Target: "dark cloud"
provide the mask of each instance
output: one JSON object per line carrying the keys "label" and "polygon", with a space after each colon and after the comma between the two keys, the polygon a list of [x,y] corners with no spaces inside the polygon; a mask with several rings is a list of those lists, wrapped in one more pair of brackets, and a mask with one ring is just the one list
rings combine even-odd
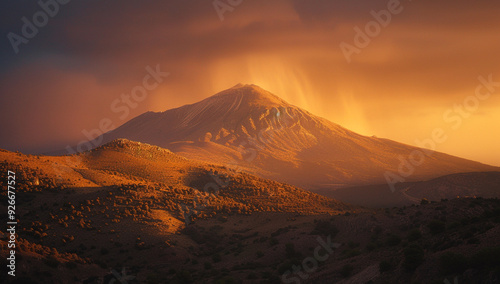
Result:
{"label": "dark cloud", "polygon": [[387,7],[387,1],[359,0],[355,1],[343,0],[338,1],[320,0],[305,1],[299,0],[293,0],[292,2],[295,10],[302,20],[308,23],[344,23],[347,21],[367,20],[370,16],[369,12],[372,10],[378,11]]}

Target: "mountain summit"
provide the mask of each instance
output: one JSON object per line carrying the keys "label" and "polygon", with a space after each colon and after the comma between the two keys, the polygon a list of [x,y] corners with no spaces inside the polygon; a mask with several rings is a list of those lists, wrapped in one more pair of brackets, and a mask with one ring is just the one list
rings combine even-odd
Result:
{"label": "mountain summit", "polygon": [[289,104],[277,96],[267,91],[256,85],[252,84],[242,84],[240,83],[227,90],[223,91],[204,100],[211,103],[224,102],[236,103],[236,104],[245,106],[247,105],[280,106],[285,106]]}
{"label": "mountain summit", "polygon": [[[159,113],[147,112],[131,120],[115,130],[101,136],[103,144],[121,137],[170,149],[173,152],[189,158],[218,163],[248,171],[266,177],[312,189],[387,182],[384,174],[388,171],[396,173],[401,170],[402,159],[406,159],[419,148],[384,139],[369,137],[358,134],[288,103],[277,96],[255,85],[245,85],[239,84],[199,102]],[[414,168],[411,175],[405,177],[408,181],[434,178],[453,173],[483,171],[494,171],[498,168],[436,152],[425,158],[421,165]]]}

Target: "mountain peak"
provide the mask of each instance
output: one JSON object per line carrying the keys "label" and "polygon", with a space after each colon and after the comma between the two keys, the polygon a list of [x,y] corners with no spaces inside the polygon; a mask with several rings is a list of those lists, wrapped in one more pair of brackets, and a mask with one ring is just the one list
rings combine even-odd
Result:
{"label": "mountain peak", "polygon": [[264,89],[257,85],[253,84],[247,84],[239,83],[229,89],[243,89],[241,88],[248,89],[261,90],[265,91]]}
{"label": "mountain peak", "polygon": [[239,84],[237,84],[230,89],[232,89],[244,87],[245,85],[249,85],[247,84],[237,83]]}
{"label": "mountain peak", "polygon": [[256,85],[252,84],[244,84],[240,83],[226,90],[220,92],[206,99],[212,103],[214,103],[214,99],[218,103],[224,102],[232,104],[245,105],[259,105],[268,107],[285,106],[290,106],[287,102],[277,96],[266,90]]}

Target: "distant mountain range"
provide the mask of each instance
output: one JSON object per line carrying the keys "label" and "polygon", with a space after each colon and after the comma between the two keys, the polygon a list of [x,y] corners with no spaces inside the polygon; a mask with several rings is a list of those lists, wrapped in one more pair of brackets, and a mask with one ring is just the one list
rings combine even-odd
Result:
{"label": "distant mountain range", "polygon": [[420,203],[424,198],[430,201],[439,201],[443,199],[468,198],[500,198],[500,172],[471,172],[465,173],[452,174],[425,181],[398,183],[395,187],[395,192],[389,191],[386,184],[359,186],[343,188],[334,190],[328,189],[317,190],[316,192],[331,198],[337,199],[345,202],[361,206],[374,207],[389,207],[416,204]]}
{"label": "distant mountain range", "polygon": [[399,175],[398,171],[404,167],[401,160],[415,159],[418,153],[423,162],[413,168],[413,173],[404,177],[404,181],[421,181],[455,173],[472,172],[500,171],[499,168],[437,152],[431,153],[427,150],[385,139],[360,135],[300,108],[292,105],[258,86],[240,84],[196,103],[161,112],[147,112],[129,121],[120,127],[96,139],[103,144],[121,138],[157,145],[187,158],[216,163],[243,170],[268,178],[314,190],[321,189],[386,183],[388,172]]}

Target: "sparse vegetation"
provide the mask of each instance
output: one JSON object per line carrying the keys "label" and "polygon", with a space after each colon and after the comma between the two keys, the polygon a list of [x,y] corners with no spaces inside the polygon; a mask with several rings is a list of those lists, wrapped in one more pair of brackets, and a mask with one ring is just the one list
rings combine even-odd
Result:
{"label": "sparse vegetation", "polygon": [[404,250],[404,260],[403,265],[405,269],[412,271],[416,269],[419,265],[423,263],[424,259],[425,252],[424,251],[420,246],[416,245],[410,245],[409,247]]}
{"label": "sparse vegetation", "polygon": [[451,252],[447,252],[441,256],[439,260],[440,262],[440,266],[444,274],[456,274],[461,273],[467,268],[468,264],[467,258],[463,255],[458,253]]}
{"label": "sparse vegetation", "polygon": [[[499,227],[500,201],[495,199],[452,199],[428,204],[377,210],[366,210],[340,204],[291,186],[257,178],[249,174],[236,173],[218,166],[194,165],[182,169],[184,173],[156,172],[148,168],[156,163],[178,167],[187,162],[162,152],[148,157],[143,169],[130,168],[125,159],[109,168],[107,162],[97,163],[98,168],[79,169],[78,177],[95,181],[94,186],[82,187],[67,186],[77,178],[70,176],[66,189],[40,164],[0,163],[4,169],[11,166],[20,172],[20,182],[33,180],[31,175],[39,175],[38,185],[20,187],[19,204],[25,210],[19,235],[19,260],[52,275],[40,281],[59,275],[71,277],[67,282],[84,282],[83,272],[96,275],[104,275],[112,269],[127,267],[127,274],[136,276],[146,283],[228,283],[241,279],[258,283],[279,283],[282,273],[302,266],[305,260],[314,256],[327,257],[324,261],[318,261],[318,269],[309,274],[309,281],[321,283],[318,275],[330,275],[335,282],[348,278],[368,267],[374,267],[383,275],[373,283],[411,283],[428,275],[439,280],[455,274],[467,280],[467,270],[479,280],[484,282],[499,269],[499,240],[492,237]],[[203,193],[203,185],[215,171],[223,177],[231,177],[231,184],[210,195]],[[319,244],[318,237],[326,244],[328,236],[330,241],[342,245],[330,254]],[[134,144],[126,146],[138,149],[128,152],[128,159],[140,159],[142,150]],[[83,158],[96,162],[99,155],[95,152]],[[0,240],[2,252],[6,251],[6,241]],[[121,153],[105,152],[114,157]],[[145,267],[145,262],[159,265]],[[37,271],[26,271],[28,277]],[[429,270],[429,264],[435,266],[435,270]],[[159,158],[169,162],[157,162]]]}
{"label": "sparse vegetation", "polygon": [[386,243],[388,246],[395,246],[400,244],[402,240],[400,237],[394,234],[390,234],[387,238]]}
{"label": "sparse vegetation", "polygon": [[379,265],[379,269],[380,273],[382,273],[390,271],[394,268],[393,267],[392,261],[386,260],[382,260]]}
{"label": "sparse vegetation", "polygon": [[445,223],[439,220],[432,220],[428,225],[428,227],[431,233],[435,235],[441,233],[445,231],[446,227]]}
{"label": "sparse vegetation", "polygon": [[327,236],[331,236],[333,239],[339,232],[339,231],[337,227],[329,221],[317,221],[314,230],[310,233],[314,234],[318,234]]}
{"label": "sparse vegetation", "polygon": [[412,242],[415,241],[419,240],[422,236],[422,234],[420,230],[418,229],[412,229],[408,234],[408,238],[407,236],[408,241]]}
{"label": "sparse vegetation", "polygon": [[340,273],[343,278],[347,278],[351,276],[353,272],[354,268],[351,264],[346,264],[341,268]]}

